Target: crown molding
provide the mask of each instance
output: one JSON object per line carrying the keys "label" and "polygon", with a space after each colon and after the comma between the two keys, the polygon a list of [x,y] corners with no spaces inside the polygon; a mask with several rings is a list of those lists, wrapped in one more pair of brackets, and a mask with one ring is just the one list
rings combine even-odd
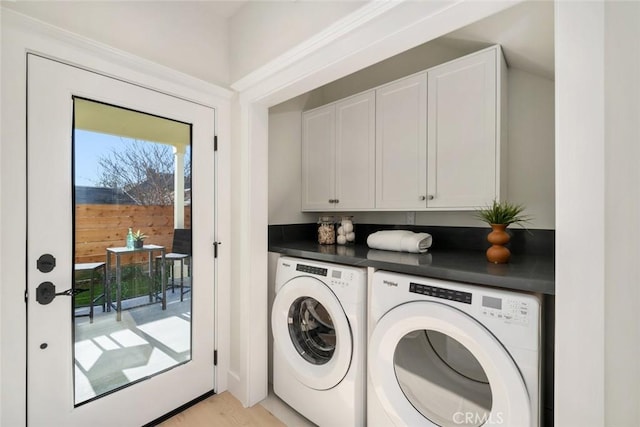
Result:
{"label": "crown molding", "polygon": [[273,75],[290,66],[320,49],[339,39],[350,32],[367,23],[397,6],[405,0],[395,0],[391,1],[372,1],[346,16],[316,35],[298,45],[267,63],[251,73],[235,82],[230,86],[237,91],[241,92],[246,90],[262,81],[267,77]]}
{"label": "crown molding", "polygon": [[374,0],[366,6],[341,20],[322,33],[264,65],[244,78],[232,84],[230,88],[238,90],[240,103],[255,103],[272,106],[314,89],[371,65],[515,5],[523,0],[466,1],[458,0],[424,1],[402,0],[379,2]]}

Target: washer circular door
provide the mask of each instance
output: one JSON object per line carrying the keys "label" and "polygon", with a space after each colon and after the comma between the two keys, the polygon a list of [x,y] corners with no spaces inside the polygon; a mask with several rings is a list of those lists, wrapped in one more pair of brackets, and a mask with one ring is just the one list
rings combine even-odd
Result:
{"label": "washer circular door", "polygon": [[346,375],[350,366],[352,355],[352,332],[346,315],[337,297],[329,287],[319,280],[308,276],[302,276],[292,279],[282,286],[276,295],[272,310],[272,329],[274,337],[274,344],[291,369],[296,378],[308,387],[318,390],[326,390],[336,386]]}
{"label": "washer circular door", "polygon": [[529,427],[531,420],[531,408],[526,386],[518,368],[506,349],[484,326],[467,314],[453,307],[438,302],[418,301],[403,304],[394,308],[384,315],[376,325],[370,339],[368,360],[371,384],[383,408],[397,426],[465,426],[497,425]]}

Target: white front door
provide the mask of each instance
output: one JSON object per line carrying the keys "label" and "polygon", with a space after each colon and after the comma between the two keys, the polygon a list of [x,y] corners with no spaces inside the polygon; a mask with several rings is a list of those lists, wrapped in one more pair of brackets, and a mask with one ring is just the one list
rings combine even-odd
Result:
{"label": "white front door", "polygon": [[[213,251],[215,215],[214,200],[214,155],[215,113],[213,109],[99,74],[33,55],[28,55],[28,215],[27,252],[28,300],[27,376],[28,426],[78,426],[82,425],[141,426],[214,389],[214,266]],[[143,249],[126,247],[129,228],[147,234]],[[140,175],[138,182],[124,182],[126,175]],[[161,168],[168,156],[172,172]],[[100,160],[87,170],[92,154]],[[121,176],[108,178],[115,166]],[[52,295],[71,289],[75,295]],[[180,249],[173,262],[168,254],[176,251]]]}

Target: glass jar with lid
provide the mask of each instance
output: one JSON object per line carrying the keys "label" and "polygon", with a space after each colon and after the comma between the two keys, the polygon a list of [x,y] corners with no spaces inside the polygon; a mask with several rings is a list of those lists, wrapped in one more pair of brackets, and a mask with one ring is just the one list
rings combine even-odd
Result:
{"label": "glass jar with lid", "polygon": [[322,245],[328,245],[335,244],[335,225],[333,217],[329,216],[320,216],[318,222],[318,243]]}
{"label": "glass jar with lid", "polygon": [[337,225],[337,235],[336,240],[338,245],[353,244],[355,241],[355,229],[353,221],[353,216],[342,216],[340,220]]}

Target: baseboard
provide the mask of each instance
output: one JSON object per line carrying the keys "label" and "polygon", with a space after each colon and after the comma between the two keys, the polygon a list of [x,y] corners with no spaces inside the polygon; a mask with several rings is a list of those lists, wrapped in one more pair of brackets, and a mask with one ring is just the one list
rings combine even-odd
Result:
{"label": "baseboard", "polygon": [[200,402],[216,394],[214,390],[212,390],[188,402],[173,410],[150,422],[144,425],[143,427],[153,427],[158,425],[176,415],[195,405]]}

